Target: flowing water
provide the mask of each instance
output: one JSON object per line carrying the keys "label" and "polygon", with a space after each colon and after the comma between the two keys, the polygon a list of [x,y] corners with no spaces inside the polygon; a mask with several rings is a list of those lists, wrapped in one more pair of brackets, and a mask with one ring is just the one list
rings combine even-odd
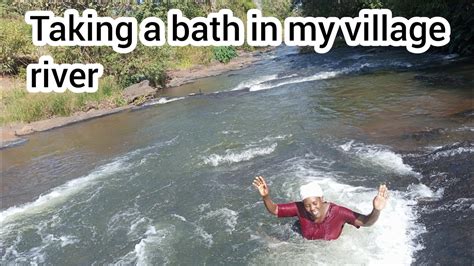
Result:
{"label": "flowing water", "polygon": [[[381,52],[375,49],[336,49],[326,55],[298,54],[294,48],[282,47],[262,55],[260,62],[247,68],[164,91],[161,98],[140,108],[29,136],[26,142],[1,150],[2,162],[0,253],[2,263],[66,264],[284,264],[376,264],[385,263],[408,264],[473,264],[473,152],[473,114],[474,62],[453,55],[439,54],[412,55],[400,50]],[[320,181],[326,200],[369,214],[378,184],[386,182],[391,190],[391,198],[377,223],[368,228],[345,227],[340,238],[334,241],[307,241],[293,230],[294,218],[278,219],[267,213],[256,191],[251,185],[255,175],[265,175],[275,202],[297,201],[299,186],[311,180]]]}

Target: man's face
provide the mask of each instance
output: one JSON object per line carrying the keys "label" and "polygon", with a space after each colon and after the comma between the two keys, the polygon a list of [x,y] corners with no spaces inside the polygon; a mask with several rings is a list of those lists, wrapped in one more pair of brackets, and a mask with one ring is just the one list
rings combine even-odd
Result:
{"label": "man's face", "polygon": [[313,220],[315,220],[321,216],[323,214],[321,214],[323,206],[323,198],[321,197],[308,197],[303,200],[304,207],[307,212]]}

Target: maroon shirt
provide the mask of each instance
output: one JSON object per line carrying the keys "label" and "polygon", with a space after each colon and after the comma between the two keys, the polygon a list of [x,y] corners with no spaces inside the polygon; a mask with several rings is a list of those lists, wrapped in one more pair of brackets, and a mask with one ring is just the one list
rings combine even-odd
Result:
{"label": "maroon shirt", "polygon": [[306,211],[302,202],[292,202],[294,203],[278,204],[278,217],[291,217],[298,216],[301,227],[302,234],[304,238],[312,240],[317,239],[333,240],[338,238],[342,231],[344,224],[348,223],[358,228],[355,224],[355,221],[359,214],[349,209],[329,202],[329,207],[324,220],[320,223],[314,222]]}

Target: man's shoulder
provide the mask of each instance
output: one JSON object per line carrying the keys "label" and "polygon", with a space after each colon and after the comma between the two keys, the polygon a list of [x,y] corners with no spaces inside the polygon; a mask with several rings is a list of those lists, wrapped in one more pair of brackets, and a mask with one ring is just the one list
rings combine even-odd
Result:
{"label": "man's shoulder", "polygon": [[347,208],[343,206],[332,202],[329,202],[330,206],[334,208]]}
{"label": "man's shoulder", "polygon": [[330,202],[330,206],[331,212],[334,212],[335,214],[350,213],[354,213],[354,211],[352,209]]}

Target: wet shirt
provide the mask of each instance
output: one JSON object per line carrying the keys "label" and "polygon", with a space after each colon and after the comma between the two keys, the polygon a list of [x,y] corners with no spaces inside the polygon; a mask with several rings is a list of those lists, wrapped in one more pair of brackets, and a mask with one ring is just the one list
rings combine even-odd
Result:
{"label": "wet shirt", "polygon": [[317,239],[333,240],[338,238],[342,231],[344,224],[348,223],[358,228],[355,224],[355,220],[359,214],[351,210],[341,206],[331,203],[330,204],[325,218],[321,223],[317,223],[312,220],[307,213],[302,202],[292,202],[294,203],[278,204],[278,217],[291,217],[298,216],[301,227],[301,231],[304,238],[312,240]]}

